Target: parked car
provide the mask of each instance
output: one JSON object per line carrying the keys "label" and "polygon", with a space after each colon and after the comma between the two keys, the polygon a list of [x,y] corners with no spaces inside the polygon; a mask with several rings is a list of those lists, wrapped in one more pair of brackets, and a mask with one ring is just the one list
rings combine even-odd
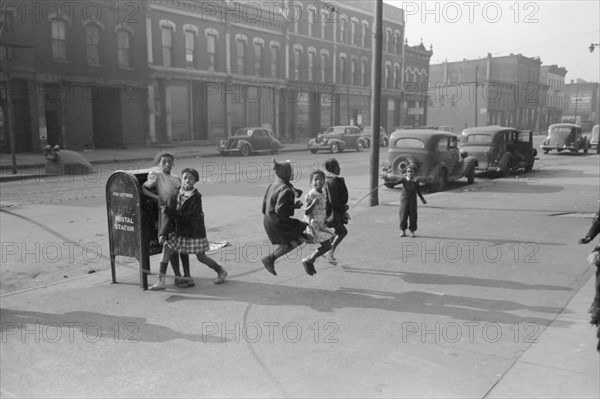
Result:
{"label": "parked car", "polygon": [[599,145],[600,137],[600,125],[594,125],[591,132],[589,140],[589,148],[595,148],[596,152],[600,154],[600,143]]}
{"label": "parked car", "polygon": [[382,178],[386,187],[393,188],[404,173],[410,164],[416,170],[415,175],[423,183],[433,185],[439,190],[443,189],[447,182],[466,177],[470,184],[474,182],[477,160],[465,152],[461,154],[458,148],[458,140],[455,134],[437,130],[413,129],[409,130],[396,130],[390,136],[390,145],[388,151],[388,160],[383,168]]}
{"label": "parked car", "polygon": [[584,153],[588,153],[589,144],[585,136],[583,136],[581,127],[577,124],[565,123],[557,123],[549,126],[548,131],[548,135],[540,146],[545,154],[547,154],[552,150],[559,152],[566,150],[577,154],[582,149]]}
{"label": "parked car", "polygon": [[[380,127],[380,135],[379,142],[381,147],[387,147],[389,143],[389,139],[388,136],[383,127]],[[363,128],[362,132],[363,136],[367,142],[367,147],[371,148],[370,147],[371,145],[372,127],[368,126]]]}
{"label": "parked car", "polygon": [[522,169],[527,172],[532,171],[537,154],[537,150],[533,146],[533,131],[521,131],[511,127],[493,126],[486,127],[478,127],[468,128],[463,130],[460,146],[461,150],[476,158],[478,162],[476,172],[497,172],[504,176],[509,176],[512,171],[516,171]]}
{"label": "parked car", "polygon": [[308,142],[308,147],[311,153],[316,153],[320,150],[327,150],[333,153],[341,152],[347,148],[353,148],[360,151],[368,146],[366,141],[362,134],[361,130],[356,126],[334,126],[328,128],[323,134],[319,134],[317,138],[311,138]]}
{"label": "parked car", "polygon": [[234,134],[225,140],[220,141],[218,149],[222,156],[226,156],[233,152],[238,153],[243,156],[247,156],[255,152],[269,152],[274,154],[284,147],[275,136],[271,130],[261,127],[245,127],[236,130]]}

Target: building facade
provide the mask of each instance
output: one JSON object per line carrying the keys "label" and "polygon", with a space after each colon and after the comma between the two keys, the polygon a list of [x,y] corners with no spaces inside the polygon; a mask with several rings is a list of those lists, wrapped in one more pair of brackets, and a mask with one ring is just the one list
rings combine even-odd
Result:
{"label": "building facade", "polygon": [[598,82],[589,82],[579,79],[572,81],[564,86],[565,103],[563,110],[562,122],[576,123],[582,126],[584,131],[591,131],[594,124],[599,124],[600,117],[600,86]]}
{"label": "building facade", "polygon": [[[353,0],[332,3],[320,1],[301,2],[290,0],[279,2],[166,0],[95,2],[90,1],[57,3],[26,0],[2,8],[3,19],[10,20],[11,34],[2,33],[2,84],[12,90],[3,90],[2,109],[5,116],[11,104],[18,151],[37,151],[47,143],[71,149],[117,148],[127,145],[151,145],[155,143],[182,143],[213,144],[243,126],[263,126],[271,129],[284,141],[304,140],[335,124],[370,125],[374,14],[375,1]],[[383,22],[382,89],[381,121],[384,127],[425,124],[427,116],[426,88],[429,80],[429,62],[432,52],[421,45],[409,46],[405,38],[404,10],[384,4]],[[9,142],[8,129],[2,128],[2,143]],[[27,39],[25,45],[16,38]]]}
{"label": "building facade", "polygon": [[[80,2],[60,3],[25,0],[20,2],[3,3],[1,10],[3,27],[0,39],[2,74],[2,112],[9,118],[14,134],[16,151],[37,151],[46,144],[75,149],[110,148],[120,147],[130,143],[146,143],[146,84],[147,69],[143,15],[144,2]],[[6,151],[10,138],[7,123],[2,129],[2,150]]]}
{"label": "building facade", "polygon": [[561,122],[562,118],[563,109],[565,105],[565,77],[568,71],[563,67],[559,67],[556,65],[542,65],[540,75],[541,86],[546,86],[547,88],[545,99],[545,104],[540,106],[540,114],[538,131],[543,131],[551,124]]}
{"label": "building facade", "polygon": [[535,130],[538,122],[540,95],[540,72],[541,61],[537,58],[529,58],[520,54],[498,57],[492,57],[490,53],[486,58],[430,65],[428,124],[433,125],[448,125],[453,127],[456,133],[467,127],[494,125],[512,126],[521,129],[530,129]]}

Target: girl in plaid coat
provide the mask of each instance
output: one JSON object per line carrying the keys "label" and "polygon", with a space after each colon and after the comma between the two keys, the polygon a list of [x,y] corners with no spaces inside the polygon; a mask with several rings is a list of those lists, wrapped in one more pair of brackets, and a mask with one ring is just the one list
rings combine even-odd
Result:
{"label": "girl in plaid coat", "polygon": [[193,187],[199,179],[199,174],[195,169],[185,168],[182,172],[182,185],[178,195],[176,209],[166,205],[161,206],[161,211],[166,214],[169,222],[164,224],[162,229],[159,233],[160,241],[163,245],[163,250],[160,265],[159,283],[149,288],[153,290],[164,290],[166,286],[164,274],[166,273],[169,259],[173,253],[195,254],[198,260],[217,272],[218,276],[214,283],[219,284],[223,283],[227,275],[227,271],[215,261],[205,254],[210,248],[204,223],[204,215],[202,207],[202,195]]}

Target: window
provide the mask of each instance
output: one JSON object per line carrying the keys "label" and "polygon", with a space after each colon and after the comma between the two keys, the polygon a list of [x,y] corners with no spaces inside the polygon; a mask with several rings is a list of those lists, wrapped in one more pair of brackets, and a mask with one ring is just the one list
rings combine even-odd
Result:
{"label": "window", "polygon": [[449,139],[447,138],[441,138],[438,143],[438,152],[443,152],[448,151],[449,145]]}
{"label": "window", "polygon": [[314,34],[314,28],[315,24],[317,21],[317,15],[316,10],[315,8],[311,8],[309,9],[308,22],[308,35],[311,36]]}
{"label": "window", "polygon": [[368,79],[368,75],[367,60],[365,59],[364,58],[361,62],[361,85],[363,86],[367,86],[369,81]]}
{"label": "window", "polygon": [[185,38],[186,60],[186,66],[190,67],[194,67],[195,53],[195,38],[196,32],[189,30],[185,30]]}
{"label": "window", "polygon": [[321,63],[320,67],[321,73],[321,81],[324,82],[327,80],[327,71],[328,55],[325,53],[321,53]]}
{"label": "window", "polygon": [[389,53],[391,52],[391,49],[392,33],[390,29],[386,30],[386,44],[385,51]]}
{"label": "window", "polygon": [[264,75],[263,66],[262,61],[263,63],[263,43],[261,42],[255,42],[254,45],[254,63],[255,75],[258,76],[262,76]]}
{"label": "window", "polygon": [[354,85],[358,84],[357,83],[357,61],[356,59],[352,59],[350,65],[351,84]]}
{"label": "window", "polygon": [[313,51],[309,50],[308,53],[308,81],[313,81],[313,71],[315,66],[314,64],[314,60],[316,53]]}
{"label": "window", "polygon": [[87,63],[90,65],[101,65],[101,30],[99,26],[95,24],[90,23],[85,27],[86,41],[86,47]]}
{"label": "window", "polygon": [[421,140],[413,138],[400,138],[402,139],[398,139],[395,143],[395,147],[416,148],[425,148],[424,142]]}
{"label": "window", "polygon": [[351,45],[355,45],[354,46],[358,45],[357,36],[357,21],[353,20],[351,22]]}
{"label": "window", "polygon": [[169,67],[172,66],[172,46],[173,28],[170,26],[161,26],[162,36],[162,50],[163,66]]}
{"label": "window", "polygon": [[246,43],[245,40],[241,39],[237,39],[236,43],[237,65],[237,73],[240,74],[244,74],[245,72],[245,47]]}
{"label": "window", "polygon": [[362,33],[361,37],[362,47],[364,48],[368,48],[369,46],[367,40],[368,23],[364,22],[362,24]]}
{"label": "window", "polygon": [[279,78],[279,47],[275,45],[271,45],[270,52],[271,50],[271,76],[275,78]]}
{"label": "window", "polygon": [[293,68],[294,66],[294,71],[293,75],[295,80],[300,80],[300,64],[302,52],[302,48],[295,48],[294,51],[294,63]]}
{"label": "window", "polygon": [[125,67],[130,67],[130,32],[124,29],[117,30],[117,58],[118,66]]}
{"label": "window", "polygon": [[342,84],[346,84],[348,83],[347,76],[347,62],[346,57],[341,57],[340,60],[340,72],[341,80]]}
{"label": "window", "polygon": [[340,40],[338,40],[342,43],[346,43],[346,19],[342,18],[340,21]]}
{"label": "window", "polygon": [[398,89],[400,85],[400,69],[398,65],[395,65],[394,68],[393,82],[393,87],[396,89]]}
{"label": "window", "polygon": [[327,12],[322,12],[321,15],[320,25],[321,31],[321,36],[319,36],[323,39],[326,39],[326,25],[328,16]]}
{"label": "window", "polygon": [[206,35],[207,47],[207,51],[206,55],[207,59],[207,70],[213,72],[216,70],[216,58],[217,44],[217,36],[216,32],[207,32]]}
{"label": "window", "polygon": [[391,67],[388,63],[385,67],[385,86],[386,88],[390,88],[391,86]]}
{"label": "window", "polygon": [[397,31],[395,34],[394,40],[395,48],[395,54],[399,54],[398,55],[402,54],[402,47],[401,49],[402,41],[400,35]]}
{"label": "window", "polygon": [[52,46],[52,55],[55,60],[66,60],[66,28],[65,21],[61,20],[54,20],[51,24]]}

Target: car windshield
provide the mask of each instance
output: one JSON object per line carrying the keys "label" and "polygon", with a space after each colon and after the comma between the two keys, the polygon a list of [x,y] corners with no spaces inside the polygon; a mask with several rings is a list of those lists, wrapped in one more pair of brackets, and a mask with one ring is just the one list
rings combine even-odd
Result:
{"label": "car windshield", "polygon": [[464,136],[465,142],[474,143],[491,143],[492,139],[491,135],[487,134],[470,134],[472,135]]}
{"label": "car windshield", "polygon": [[552,127],[549,132],[550,137],[551,136],[556,136],[567,135],[571,133],[572,129],[572,127],[566,126],[559,126],[557,127]]}
{"label": "car windshield", "polygon": [[421,140],[413,138],[399,138],[395,143],[395,147],[416,148],[425,148],[424,142]]}

